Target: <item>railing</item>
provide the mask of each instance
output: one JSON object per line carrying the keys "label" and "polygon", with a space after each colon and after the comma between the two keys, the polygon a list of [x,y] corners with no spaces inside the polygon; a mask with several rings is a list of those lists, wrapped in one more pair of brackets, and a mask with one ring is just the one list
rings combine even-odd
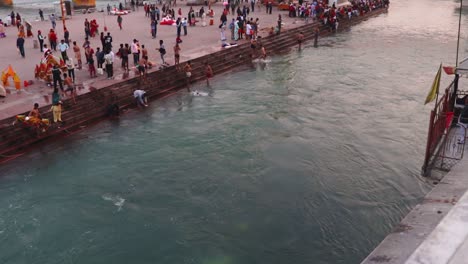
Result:
{"label": "railing", "polygon": [[441,148],[440,147],[442,139],[444,139],[448,132],[447,125],[447,113],[453,112],[454,101],[456,97],[454,96],[455,86],[455,81],[453,81],[445,90],[441,97],[437,101],[435,108],[431,112],[428,130],[428,136],[427,140],[425,157],[422,172],[424,176],[427,176],[430,168],[435,156]]}
{"label": "railing", "polygon": [[457,126],[450,130],[444,138],[441,145],[441,149],[435,157],[433,163],[432,168],[436,168],[443,171],[449,171],[459,160],[463,159],[465,145],[466,131],[467,129],[463,126],[457,124]]}

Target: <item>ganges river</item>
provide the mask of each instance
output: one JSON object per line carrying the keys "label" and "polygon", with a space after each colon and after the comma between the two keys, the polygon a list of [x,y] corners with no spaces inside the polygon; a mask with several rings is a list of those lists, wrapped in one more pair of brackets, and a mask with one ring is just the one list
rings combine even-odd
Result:
{"label": "ganges river", "polygon": [[[456,34],[458,22],[458,3],[453,1],[414,0],[392,2],[388,13],[366,21],[341,34],[321,39],[317,49],[310,43],[300,52],[295,49],[284,55],[271,57],[267,65],[247,66],[213,78],[211,90],[201,83],[192,87],[210,95],[193,97],[184,90],[153,103],[144,111],[130,110],[117,121],[105,121],[70,136],[54,140],[0,166],[0,264],[67,263],[93,263],[248,264],[359,263],[432,187],[419,176],[424,154],[428,117],[432,105],[424,106],[423,102],[440,63],[452,66],[455,62]],[[462,32],[461,54],[466,54],[466,33]],[[450,77],[443,74],[442,87],[448,84]]]}

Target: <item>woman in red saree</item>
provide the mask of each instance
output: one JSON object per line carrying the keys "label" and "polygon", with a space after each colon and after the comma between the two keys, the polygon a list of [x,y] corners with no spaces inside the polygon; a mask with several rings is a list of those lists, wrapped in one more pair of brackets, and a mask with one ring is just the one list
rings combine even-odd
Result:
{"label": "woman in red saree", "polygon": [[98,34],[98,29],[99,25],[98,25],[96,20],[94,18],[90,23],[90,33],[91,37],[95,37],[96,34]]}

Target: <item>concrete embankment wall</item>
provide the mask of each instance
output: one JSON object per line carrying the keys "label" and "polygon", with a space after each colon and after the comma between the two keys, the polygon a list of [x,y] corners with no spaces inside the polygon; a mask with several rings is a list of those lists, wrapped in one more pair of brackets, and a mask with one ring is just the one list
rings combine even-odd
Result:
{"label": "concrete embankment wall", "polygon": [[[20,124],[12,125],[15,120],[15,116],[0,121],[0,160],[16,154],[22,149],[42,140],[70,131],[79,129],[106,117],[108,105],[116,104],[122,107],[134,106],[133,90],[138,89],[144,89],[151,100],[156,99],[175,91],[186,87],[186,79],[184,71],[178,71],[172,66],[148,74],[146,83],[140,84],[139,78],[131,78],[81,95],[76,98],[77,104],[73,104],[70,98],[64,101],[62,118],[67,123],[60,128],[51,127],[47,132],[38,137],[35,131]],[[251,62],[250,56],[251,50],[249,42],[238,46],[218,51],[192,60],[192,81],[204,80],[204,63],[208,62],[212,67],[215,75]],[[318,24],[310,23],[302,26],[284,31],[279,35],[270,36],[262,38],[262,43],[269,54],[284,52],[297,45],[297,35],[301,30],[307,39],[313,39],[313,31]],[[382,8],[373,11],[364,16],[354,18],[350,20],[342,20],[339,26],[339,31],[344,30],[355,24],[386,11],[388,9]],[[49,111],[50,105],[39,108],[41,113],[45,113],[43,117],[52,120],[52,115]],[[320,26],[322,36],[330,34],[327,27]]]}
{"label": "concrete embankment wall", "polygon": [[[464,159],[457,164],[452,169],[424,198],[421,203],[411,210],[408,214],[366,258],[362,262],[362,264],[377,264],[382,263],[389,264],[412,263],[468,263],[465,256],[462,262],[453,261],[459,256],[465,254],[468,244],[467,229],[458,227],[468,225],[468,219],[453,211],[457,207],[463,207],[463,213],[466,217],[468,210],[466,199],[461,198],[467,193],[468,187],[468,160]],[[465,243],[465,248],[461,247]]]}

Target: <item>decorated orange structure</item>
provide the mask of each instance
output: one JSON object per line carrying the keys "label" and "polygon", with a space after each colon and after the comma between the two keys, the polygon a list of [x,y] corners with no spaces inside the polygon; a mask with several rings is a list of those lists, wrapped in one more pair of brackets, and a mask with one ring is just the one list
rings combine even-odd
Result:
{"label": "decorated orange structure", "polygon": [[35,70],[35,78],[43,80],[49,84],[52,80],[52,69],[54,65],[58,65],[62,70],[66,70],[66,65],[64,61],[63,60],[56,57],[49,53],[46,57],[41,60],[40,64],[36,65]]}
{"label": "decorated orange structure", "polygon": [[74,7],[79,9],[86,8],[92,8],[96,6],[96,1],[94,0],[73,0],[73,3]]}
{"label": "decorated orange structure", "polygon": [[3,70],[1,75],[1,79],[3,86],[9,86],[8,78],[12,78],[16,89],[19,90],[21,89],[21,81],[18,75],[17,74],[13,69],[11,65],[9,65],[7,69]]}

